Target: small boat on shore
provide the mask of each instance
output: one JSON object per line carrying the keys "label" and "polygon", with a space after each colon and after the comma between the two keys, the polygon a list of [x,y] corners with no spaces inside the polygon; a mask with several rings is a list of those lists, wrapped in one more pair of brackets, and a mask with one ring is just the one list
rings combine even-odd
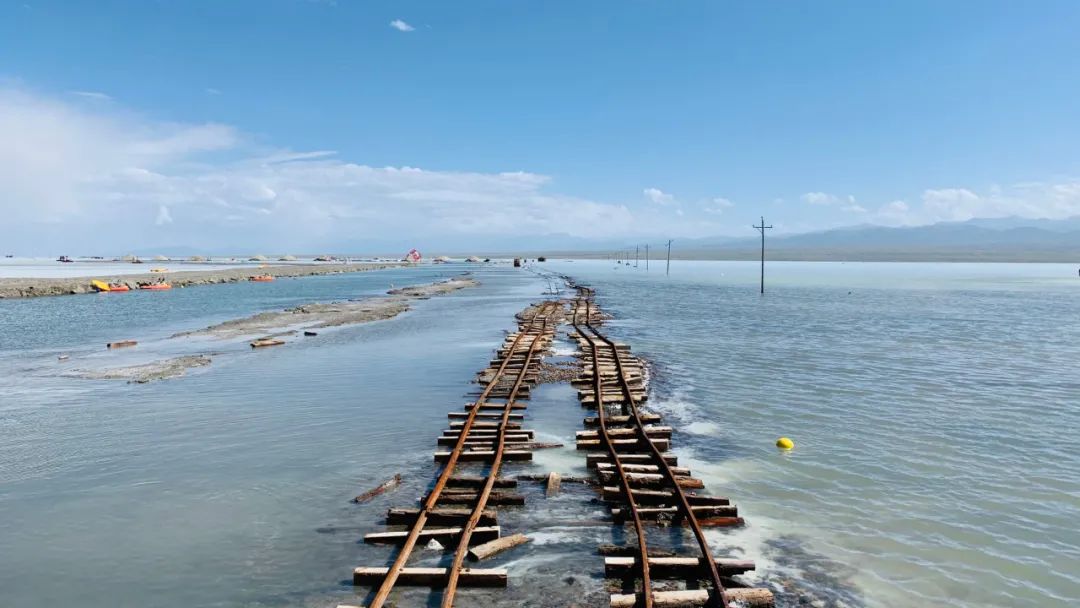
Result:
{"label": "small boat on shore", "polygon": [[67,263],[71,263],[75,261],[69,257],[65,255],[61,255],[57,260],[58,262]]}
{"label": "small boat on shore", "polygon": [[140,284],[138,289],[145,290],[167,290],[172,289],[171,284],[162,282],[163,283],[158,283]]}
{"label": "small boat on shore", "polygon": [[130,291],[130,287],[126,284],[122,283],[108,283],[98,280],[92,280],[91,285],[99,292],[125,292]]}
{"label": "small boat on shore", "polygon": [[249,278],[250,281],[257,282],[266,282],[273,281],[274,277],[271,275],[257,275]]}

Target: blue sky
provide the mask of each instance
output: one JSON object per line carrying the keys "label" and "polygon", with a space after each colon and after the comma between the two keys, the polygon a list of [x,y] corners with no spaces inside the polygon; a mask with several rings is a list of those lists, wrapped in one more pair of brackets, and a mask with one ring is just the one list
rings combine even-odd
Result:
{"label": "blue sky", "polygon": [[[763,214],[783,231],[793,232],[864,223],[905,225],[993,216],[1063,217],[1080,214],[1080,111],[1080,2],[508,2],[398,2],[285,0],[181,2],[0,2],[0,180],[0,207],[19,230],[9,232],[15,246],[105,246],[83,229],[103,223],[123,230],[125,245],[260,246],[317,249],[320,244],[370,243],[395,247],[416,243],[448,248],[496,233],[519,237],[563,233],[582,239],[649,239],[754,234],[749,223]],[[239,228],[250,235],[229,242]]]}

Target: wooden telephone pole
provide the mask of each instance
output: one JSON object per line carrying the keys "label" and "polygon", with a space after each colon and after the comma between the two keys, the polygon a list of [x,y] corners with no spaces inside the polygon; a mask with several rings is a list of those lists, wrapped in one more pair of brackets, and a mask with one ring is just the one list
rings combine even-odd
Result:
{"label": "wooden telephone pole", "polygon": [[762,215],[760,225],[751,226],[761,232],[761,272],[760,293],[764,295],[764,281],[765,247],[765,230],[774,228],[770,225],[765,225],[763,216]]}

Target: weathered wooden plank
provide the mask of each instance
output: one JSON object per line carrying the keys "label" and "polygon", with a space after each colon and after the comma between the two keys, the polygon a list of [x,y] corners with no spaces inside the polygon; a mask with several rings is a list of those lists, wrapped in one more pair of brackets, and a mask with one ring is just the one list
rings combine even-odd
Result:
{"label": "weathered wooden plank", "polygon": [[561,475],[556,472],[551,472],[548,476],[546,484],[545,494],[547,498],[553,497],[559,494],[561,485]]}
{"label": "weathered wooden plank", "polygon": [[[524,495],[512,493],[492,492],[488,499],[487,504],[495,506],[518,506],[526,504]],[[436,503],[439,504],[474,504],[478,498],[478,492],[465,492],[441,493]]]}
{"label": "weathered wooden plank", "polygon": [[[619,460],[621,464],[634,463],[641,464],[653,462],[655,458],[653,454],[649,453],[619,453]],[[611,463],[611,457],[607,454],[586,454],[586,460],[587,466],[595,469],[598,463]],[[662,456],[667,464],[673,466],[677,465],[678,461],[677,456],[670,454],[663,454]]]}
{"label": "weathered wooden plank", "polygon": [[[419,541],[426,542],[432,539],[436,539],[445,546],[461,534],[462,527],[452,527],[450,528],[439,528],[425,529],[420,532]],[[409,531],[392,531],[365,534],[364,542],[370,544],[399,544],[404,542],[409,535]],[[470,541],[478,544],[499,538],[500,532],[500,526],[478,526],[473,531]]]}
{"label": "weathered wooden plank", "polygon": [[[482,487],[486,483],[487,477],[479,475],[454,475],[449,478],[447,482],[447,487],[456,488],[469,488],[473,489]],[[512,478],[507,478],[499,477],[494,480],[493,488],[512,488],[517,487],[517,480]]]}
{"label": "weathered wooden plank", "polygon": [[[492,444],[497,442],[497,437],[490,436],[486,437],[477,436],[475,438],[471,435],[465,438],[465,444]],[[531,435],[519,434],[510,435],[508,433],[505,438],[507,443],[522,443],[527,442],[531,439]],[[458,436],[441,436],[437,438],[437,444],[441,446],[455,446],[458,440]]]}
{"label": "weathered wooden plank", "polygon": [[[498,419],[502,418],[502,413],[493,411],[478,411],[476,415],[476,419]],[[469,415],[469,412],[448,412],[447,416],[450,419],[467,419]],[[522,414],[516,414],[512,413],[508,416],[510,420],[523,420],[525,416]],[[452,424],[463,424],[454,422]]]}
{"label": "weathered wooden plank", "polygon": [[[667,479],[664,475],[656,473],[646,473],[626,472],[626,477],[632,486],[643,487],[660,487],[669,485]],[[704,488],[704,484],[702,480],[696,478],[681,476],[676,476],[675,479],[679,487],[686,489],[699,489]],[[618,478],[617,471],[610,470],[599,470],[598,475],[601,481],[605,483],[617,482]]]}
{"label": "weathered wooden plank", "polygon": [[[653,473],[660,470],[658,465],[652,464],[635,464],[623,463],[622,467],[625,472],[646,473]],[[691,475],[691,471],[689,468],[677,467],[669,467],[672,473],[677,476],[683,476],[687,477]],[[614,471],[615,465],[611,463],[600,462],[595,465],[597,472]]]}
{"label": "weathered wooden plank", "polygon": [[[629,424],[634,423],[634,417],[626,415],[614,415],[612,416],[605,416],[605,422],[610,425],[613,424]],[[641,413],[639,415],[643,423],[654,423],[662,420],[662,416],[657,414]],[[599,426],[599,418],[594,416],[584,418],[584,422],[585,426]]]}
{"label": "weathered wooden plank", "polygon": [[[441,507],[430,510],[427,516],[427,523],[436,526],[449,526],[460,525],[467,521],[472,513],[472,509],[464,508]],[[410,525],[416,521],[420,508],[392,508],[387,511],[386,524],[391,525]],[[479,526],[488,526],[497,525],[497,515],[494,509],[486,509],[481,514],[478,522]]]}
{"label": "weathered wooden plank", "polygon": [[[668,490],[632,489],[631,490],[637,502],[644,504],[662,504],[674,499],[674,494]],[[692,494],[686,494],[687,501],[692,505],[726,505],[730,503],[729,498],[708,496]],[[620,502],[624,500],[621,488],[616,486],[603,486],[602,491],[602,497],[605,501],[614,502]]]}
{"label": "weathered wooden plank", "polygon": [[[445,585],[448,578],[448,568],[438,568],[406,567],[401,570],[396,581],[398,584],[422,586],[441,587]],[[507,583],[507,571],[503,569],[486,569],[462,568],[459,574],[458,582],[459,586],[476,587],[505,587]],[[389,568],[385,567],[359,567],[354,569],[354,585],[370,585],[379,584],[386,578]]]}
{"label": "weathered wooden plank", "polygon": [[[639,449],[644,447],[643,442],[637,438],[631,439],[611,439],[610,444],[618,450]],[[577,450],[587,451],[590,450],[606,450],[606,448],[599,439],[592,440],[588,439],[576,441]],[[668,450],[670,445],[670,440],[666,438],[650,438],[650,440],[656,447],[659,451],[664,452]]]}
{"label": "weathered wooden plank", "polygon": [[500,538],[483,544],[472,547],[468,553],[468,557],[474,561],[482,560],[506,550],[528,542],[532,540],[523,534],[514,534],[509,536]]}
{"label": "weathered wooden plank", "polygon": [[[686,608],[706,605],[709,600],[709,589],[696,589],[694,590],[666,591],[653,591],[653,607],[658,608]],[[729,603],[739,602],[743,608],[773,608],[775,604],[772,592],[766,589],[754,588],[732,588],[725,590],[724,600]],[[636,594],[611,594],[610,599],[610,608],[633,608],[638,605],[643,605],[642,593]]]}
{"label": "weathered wooden plank", "polygon": [[[650,575],[660,578],[677,578],[690,579],[708,569],[708,562],[702,557],[649,557]],[[605,574],[609,577],[626,577],[639,575],[639,559],[635,557],[605,557]],[[713,559],[721,576],[731,576],[740,575],[755,569],[753,560]]]}
{"label": "weathered wooden plank", "polygon": [[[476,451],[463,451],[459,457],[459,462],[476,462],[489,461],[494,458],[494,451],[490,450],[478,450]],[[503,457],[503,461],[531,461],[533,455],[531,451],[523,450],[504,450]],[[434,452],[434,461],[446,463],[449,460],[451,452]]]}

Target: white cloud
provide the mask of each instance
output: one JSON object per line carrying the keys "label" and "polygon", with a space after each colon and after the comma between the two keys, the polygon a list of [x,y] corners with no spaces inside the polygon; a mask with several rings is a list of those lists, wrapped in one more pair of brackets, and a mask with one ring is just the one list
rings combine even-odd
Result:
{"label": "white cloud", "polygon": [[[16,245],[47,247],[45,235],[62,247],[122,248],[158,245],[147,226],[166,225],[178,245],[225,247],[258,241],[266,248],[317,249],[329,242],[355,243],[359,251],[365,242],[399,239],[406,242],[481,243],[500,234],[507,238],[553,234],[606,238],[659,233],[675,236],[706,236],[719,228],[710,222],[680,223],[675,215],[648,204],[627,205],[594,201],[552,192],[550,177],[524,171],[485,173],[465,171],[433,171],[412,167],[375,167],[339,159],[334,152],[269,149],[227,125],[156,122],[110,104],[85,106],[20,89],[0,89],[0,213]],[[108,239],[96,236],[104,226],[109,228]],[[657,189],[658,201],[674,200]],[[236,233],[234,225],[243,224],[246,230]]]}
{"label": "white cloud", "polygon": [[204,92],[208,95],[216,96],[221,94],[220,90],[212,87],[208,87],[204,89]]}
{"label": "white cloud", "polygon": [[703,211],[711,214],[718,215],[722,214],[724,210],[734,207],[734,203],[728,199],[719,197],[713,199],[703,207]]}
{"label": "white cloud", "polygon": [[400,19],[396,19],[390,22],[391,27],[398,30],[402,32],[411,32],[415,30],[415,28],[406,22]]}
{"label": "white cloud", "polygon": [[856,199],[853,195],[849,195],[842,197],[823,192],[811,192],[803,194],[800,198],[801,200],[812,205],[828,206],[829,205],[838,205],[841,210],[850,213],[866,213],[867,211],[864,207],[857,203]]}
{"label": "white cloud", "polygon": [[674,196],[656,188],[647,188],[643,190],[644,196],[654,203],[664,206],[674,203]]}
{"label": "white cloud", "polygon": [[834,195],[822,192],[809,192],[804,194],[799,198],[807,203],[817,205],[830,205],[840,201],[840,199]]}
{"label": "white cloud", "polygon": [[112,97],[102,92],[90,91],[70,91],[70,94],[84,98],[102,101],[107,101],[112,100]]}

